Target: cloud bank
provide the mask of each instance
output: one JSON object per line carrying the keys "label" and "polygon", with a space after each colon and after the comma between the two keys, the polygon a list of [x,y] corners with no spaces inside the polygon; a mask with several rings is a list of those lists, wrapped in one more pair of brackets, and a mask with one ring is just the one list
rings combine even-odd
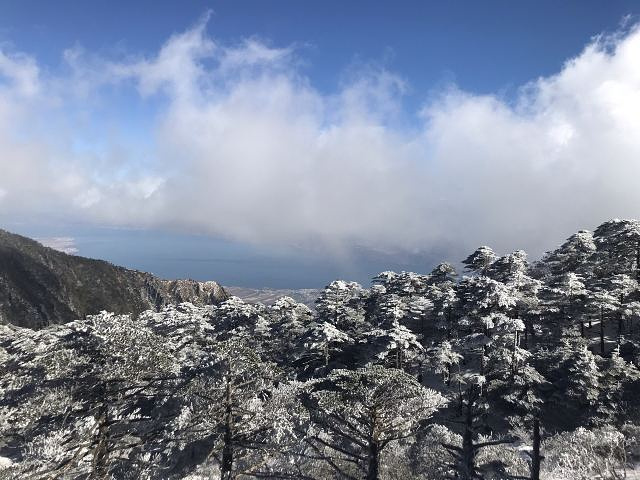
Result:
{"label": "cloud bank", "polygon": [[[537,255],[578,228],[591,227],[610,217],[640,217],[640,31],[637,26],[618,34],[594,39],[555,75],[530,81],[513,98],[464,92],[451,85],[407,113],[402,105],[408,82],[399,75],[375,65],[351,73],[334,93],[321,92],[304,73],[300,51],[293,46],[276,48],[252,37],[237,45],[222,45],[208,34],[205,19],[187,31],[171,36],[154,55],[102,58],[76,47],[63,53],[63,66],[52,74],[28,54],[0,49],[0,216],[56,216],[104,224],[198,232],[254,244],[347,250],[357,246],[391,252],[449,251],[454,260],[479,244],[490,244],[502,251],[524,248]],[[146,109],[146,118],[137,125],[130,104]],[[112,123],[103,121],[104,111],[110,112]],[[144,142],[131,141],[138,131]]]}

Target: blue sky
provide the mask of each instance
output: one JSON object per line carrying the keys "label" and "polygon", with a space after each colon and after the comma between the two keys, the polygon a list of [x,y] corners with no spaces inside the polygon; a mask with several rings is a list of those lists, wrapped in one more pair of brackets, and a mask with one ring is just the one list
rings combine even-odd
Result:
{"label": "blue sky", "polygon": [[639,150],[636,100],[638,93],[637,50],[640,7],[636,2],[358,2],[193,1],[187,2],[45,2],[25,1],[0,3],[0,168],[0,227],[41,238],[73,237],[78,252],[169,277],[186,276],[243,286],[314,287],[340,276],[364,282],[383,268],[429,270],[437,259],[456,261],[477,244],[488,243],[503,251],[525,248],[535,257],[579,228],[592,228],[609,217],[639,216],[633,183]]}
{"label": "blue sky", "polygon": [[187,2],[143,0],[134,2],[65,0],[54,2],[24,0],[0,4],[0,38],[25,51],[33,53],[53,68],[59,64],[61,51],[77,43],[90,50],[109,53],[116,51],[153,52],[173,33],[186,29],[208,10],[214,12],[208,29],[215,38],[233,43],[254,35],[277,46],[297,44],[304,50],[305,68],[315,85],[327,91],[334,90],[346,67],[355,62],[387,62],[409,79],[416,95],[425,95],[441,82],[454,79],[461,88],[483,93],[516,87],[537,77],[557,72],[565,60],[577,54],[592,36],[617,29],[625,16],[640,14],[640,7],[636,1],[491,1],[487,2],[465,1],[444,2],[412,1],[389,2],[351,1],[300,2],[296,1],[212,1],[194,0]]}

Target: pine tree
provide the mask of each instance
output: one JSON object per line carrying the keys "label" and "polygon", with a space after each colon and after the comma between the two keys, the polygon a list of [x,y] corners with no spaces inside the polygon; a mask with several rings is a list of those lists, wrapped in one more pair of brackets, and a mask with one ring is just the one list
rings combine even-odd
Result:
{"label": "pine tree", "polygon": [[557,249],[544,255],[541,261],[534,267],[538,275],[547,279],[551,277],[559,277],[572,272],[581,275],[590,275],[591,271],[591,260],[596,250],[596,245],[593,238],[593,234],[586,230],[582,230],[568,238],[566,242]]}
{"label": "pine tree", "polygon": [[448,262],[442,262],[435,267],[428,276],[428,283],[432,285],[440,285],[444,283],[455,283],[457,276],[455,268]]}
{"label": "pine tree", "polygon": [[435,324],[436,328],[445,334],[447,339],[451,339],[457,326],[457,309],[459,305],[457,286],[451,282],[444,282],[436,285],[432,285],[428,290],[426,294],[426,298],[433,303],[433,313],[435,317]]}
{"label": "pine tree", "polygon": [[475,274],[486,275],[489,268],[497,259],[498,257],[490,247],[486,246],[480,246],[477,250],[464,260],[462,262],[465,266],[465,270]]}
{"label": "pine tree", "polygon": [[365,333],[366,341],[366,348],[370,350],[370,356],[384,363],[389,363],[393,368],[404,369],[406,361],[412,360],[424,350],[417,337],[403,322],[409,315],[408,306],[398,294],[387,294],[380,303],[376,318],[376,328]]}
{"label": "pine tree", "polygon": [[447,478],[463,480],[480,480],[484,478],[482,472],[484,465],[478,465],[478,453],[484,448],[511,442],[512,439],[507,438],[488,440],[480,438],[479,431],[483,425],[483,418],[486,411],[487,405],[482,396],[482,389],[485,381],[485,377],[472,374],[464,374],[456,378],[460,389],[459,400],[459,417],[451,422],[460,424],[462,432],[462,442],[460,446],[444,442],[443,447],[449,452],[453,460],[450,466],[455,473]]}
{"label": "pine tree", "polygon": [[445,340],[436,347],[432,348],[430,352],[430,360],[435,372],[443,375],[443,381],[450,387],[453,373],[453,368],[459,364],[463,357],[461,354],[456,351],[451,343]]}
{"label": "pine tree", "polygon": [[424,296],[419,296],[412,299],[407,306],[406,318],[411,322],[415,331],[419,332],[419,338],[423,346],[426,345],[428,332],[427,328],[429,319],[433,317],[433,311],[434,303],[428,298]]}
{"label": "pine tree", "polygon": [[210,443],[209,455],[216,459],[220,467],[221,480],[234,479],[240,457],[253,448],[259,448],[259,439],[264,430],[263,404],[268,398],[267,392],[276,386],[278,373],[273,364],[263,361],[252,348],[241,340],[232,339],[216,343],[210,363],[196,366],[191,372],[192,379],[181,393],[190,399],[188,409],[180,425],[179,436],[190,436],[193,440],[206,437]]}
{"label": "pine tree", "polygon": [[640,280],[640,220],[621,220],[615,219],[604,223],[597,228],[594,233],[594,240],[597,247],[600,260],[598,268],[600,275],[607,276],[614,274],[627,274]]}
{"label": "pine tree", "polygon": [[595,357],[587,347],[583,344],[579,344],[577,349],[573,353],[568,366],[567,377],[568,382],[567,387],[566,394],[576,402],[576,406],[581,406],[587,408],[592,408],[596,406],[599,395],[599,388],[600,372]]}
{"label": "pine tree", "polygon": [[270,354],[281,366],[286,367],[296,360],[295,355],[298,353],[295,347],[299,340],[313,321],[313,312],[305,305],[298,303],[290,297],[281,297],[269,309],[268,313],[270,334],[272,335],[271,342]]}
{"label": "pine tree", "polygon": [[330,283],[321,293],[316,302],[316,309],[319,319],[323,322],[327,322],[344,331],[353,334],[357,331],[364,320],[364,306],[361,301],[362,297],[364,293],[361,286],[355,282],[346,282],[341,280],[337,280]]}
{"label": "pine tree", "polygon": [[399,273],[386,271],[379,274],[373,279],[373,283],[384,286],[385,290],[388,294],[394,294],[404,298],[411,298],[415,295],[420,294],[424,292],[431,277],[411,272],[404,271]]}
{"label": "pine tree", "polygon": [[340,330],[332,324],[328,322],[318,322],[310,325],[307,333],[303,336],[304,344],[304,353],[300,354],[305,364],[328,366],[331,357],[335,352],[339,352],[343,346],[353,342],[353,339],[346,333]]}
{"label": "pine tree", "polygon": [[350,478],[364,477],[368,480],[380,479],[380,457],[390,443],[416,436],[419,423],[431,417],[437,409],[445,405],[446,401],[440,394],[422,386],[412,377],[399,370],[375,366],[353,370],[334,370],[324,382],[318,383],[308,402],[312,420],[318,429],[305,439],[317,455],[323,455],[338,475]]}
{"label": "pine tree", "polygon": [[618,311],[616,312],[617,318],[617,343],[620,344],[622,334],[624,333],[625,317],[632,321],[630,307],[632,303],[630,300],[634,294],[638,291],[640,287],[637,280],[625,274],[619,274],[621,275],[616,275],[610,279],[608,289],[611,295],[617,299]]}
{"label": "pine tree", "polygon": [[610,357],[604,360],[601,369],[601,374],[599,380],[600,397],[599,401],[598,414],[601,419],[606,423],[614,422],[619,423],[624,420],[624,415],[627,406],[625,403],[625,392],[629,385],[640,379],[640,372],[631,364],[625,361],[620,355],[619,348],[615,348],[612,352]]}
{"label": "pine tree", "polygon": [[581,277],[574,273],[568,273],[561,276],[547,291],[550,295],[548,302],[555,306],[559,314],[559,321],[553,334],[557,336],[559,332],[564,328],[571,328],[579,324],[580,334],[584,337],[584,320],[583,315],[586,299],[589,293],[584,284]]}

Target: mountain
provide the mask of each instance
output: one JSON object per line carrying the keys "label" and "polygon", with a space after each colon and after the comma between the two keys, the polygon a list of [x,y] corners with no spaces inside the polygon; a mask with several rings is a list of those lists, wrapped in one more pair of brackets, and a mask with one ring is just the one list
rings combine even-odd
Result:
{"label": "mountain", "polygon": [[36,329],[52,324],[64,323],[106,310],[118,313],[131,313],[136,314],[149,309],[159,309],[168,304],[190,302],[198,305],[213,304],[227,298],[227,294],[219,284],[213,281],[203,282],[192,280],[163,280],[149,273],[123,268],[104,261],[69,255],[44,246],[36,241],[0,229],[0,322]]}
{"label": "mountain", "polygon": [[261,303],[265,305],[273,305],[279,298],[287,296],[295,300],[296,302],[304,304],[312,309],[315,308],[315,302],[322,290],[320,289],[280,289],[262,288],[258,289],[241,287],[230,287],[224,286],[225,290],[231,295],[236,296],[248,303]]}

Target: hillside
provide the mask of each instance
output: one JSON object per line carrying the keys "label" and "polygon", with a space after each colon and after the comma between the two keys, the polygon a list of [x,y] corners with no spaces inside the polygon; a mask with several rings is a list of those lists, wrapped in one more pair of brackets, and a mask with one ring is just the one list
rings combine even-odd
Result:
{"label": "hillside", "polygon": [[227,297],[224,289],[215,282],[199,282],[192,280],[178,280],[172,281],[160,279],[151,274],[119,267],[104,261],[69,255],[44,246],[31,239],[0,230],[0,323],[8,323],[36,329],[49,325],[67,322],[106,310],[119,313],[137,313],[150,309],[159,309],[166,305],[188,301],[200,305],[216,303]]}

